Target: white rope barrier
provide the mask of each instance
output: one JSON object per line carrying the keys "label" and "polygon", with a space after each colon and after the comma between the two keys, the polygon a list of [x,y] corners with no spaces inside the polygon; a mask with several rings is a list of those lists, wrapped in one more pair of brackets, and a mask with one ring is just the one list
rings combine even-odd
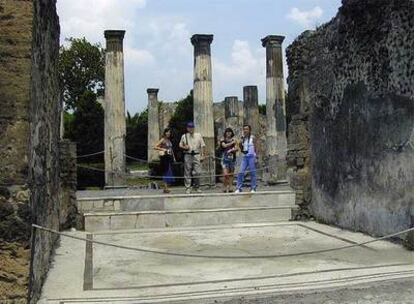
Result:
{"label": "white rope barrier", "polygon": [[[88,166],[84,165],[79,165],[78,163],[78,167],[81,168],[89,170],[94,171],[113,174],[118,176],[122,176],[129,177],[134,176],[131,174],[123,173],[119,172],[106,170]],[[204,178],[219,177],[223,177],[228,175],[222,174],[211,174],[209,175],[196,175],[191,177],[194,178]],[[149,175],[141,175],[138,177],[142,178],[157,179],[161,179],[165,177],[163,176]],[[254,170],[254,172],[259,172],[267,170],[275,167],[277,166],[264,166]],[[169,178],[180,179],[185,179],[185,177],[183,176],[169,176]],[[248,174],[252,172],[253,172],[253,170],[247,170],[243,173]],[[231,174],[233,175],[237,175],[241,172],[235,172]]]}
{"label": "white rope barrier", "polygon": [[88,242],[95,244],[127,250],[138,252],[182,257],[189,258],[227,259],[259,259],[280,258],[302,256],[325,253],[359,247],[395,237],[399,235],[414,231],[414,227],[378,238],[363,242],[343,246],[311,251],[306,251],[293,253],[283,254],[257,255],[248,256],[236,255],[212,255],[196,254],[179,252],[175,252],[164,250],[148,248],[127,246],[94,240],[72,235],[38,225],[32,223],[32,227],[43,231],[78,240]]}
{"label": "white rope barrier", "polygon": [[76,157],[77,159],[81,158],[85,158],[97,155],[103,154],[105,151],[99,151],[101,152],[90,153],[92,154],[81,155]]}

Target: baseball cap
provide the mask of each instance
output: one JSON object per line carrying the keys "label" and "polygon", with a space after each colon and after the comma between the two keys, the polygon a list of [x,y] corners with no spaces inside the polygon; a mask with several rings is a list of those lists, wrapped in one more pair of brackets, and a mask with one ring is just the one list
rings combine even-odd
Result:
{"label": "baseball cap", "polygon": [[188,122],[186,126],[188,127],[186,128],[194,128],[195,126],[193,122]]}

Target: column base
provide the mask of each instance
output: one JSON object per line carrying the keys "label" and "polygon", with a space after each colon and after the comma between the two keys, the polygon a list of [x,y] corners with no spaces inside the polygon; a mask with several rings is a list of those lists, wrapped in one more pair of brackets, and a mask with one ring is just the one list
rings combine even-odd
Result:
{"label": "column base", "polygon": [[280,159],[278,155],[272,155],[264,158],[264,162],[267,170],[263,170],[263,180],[268,184],[276,184],[283,183],[287,182],[287,164],[286,159]]}

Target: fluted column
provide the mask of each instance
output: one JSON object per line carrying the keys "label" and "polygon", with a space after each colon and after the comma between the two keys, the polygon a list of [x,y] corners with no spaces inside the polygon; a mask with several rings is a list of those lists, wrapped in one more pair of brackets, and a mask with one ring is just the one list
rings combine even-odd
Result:
{"label": "fluted column", "polygon": [[126,170],[125,159],[125,142],[126,130],[125,107],[124,78],[124,70],[123,39],[126,31],[111,30],[105,31],[106,45],[105,76],[105,172],[105,182],[107,186],[121,186],[125,185],[125,174]]}
{"label": "fluted column", "polygon": [[240,138],[243,121],[243,119],[240,115],[240,110],[238,98],[237,96],[228,96],[230,97],[225,97],[224,103],[225,111],[225,116],[226,126],[224,127],[228,127],[232,128],[237,138]]}
{"label": "fluted column", "polygon": [[257,86],[245,86],[243,88],[244,110],[244,124],[249,124],[252,128],[252,133],[258,136],[260,129],[259,118],[258,95],[258,90]]}
{"label": "fluted column", "polygon": [[153,162],[159,160],[158,153],[155,149],[154,151],[154,147],[160,139],[159,116],[158,97],[158,93],[159,89],[153,88],[147,89],[148,99],[148,162]]}
{"label": "fluted column", "polygon": [[204,161],[202,167],[202,175],[211,177],[201,179],[201,183],[212,185],[215,183],[215,163],[214,159],[215,153],[213,104],[212,85],[212,75],[211,52],[210,46],[213,40],[213,35],[198,34],[191,36],[191,42],[194,47],[194,83],[193,87],[194,105],[194,121],[196,128],[196,132],[200,132],[203,137],[207,147],[206,148],[210,158]]}
{"label": "fluted column", "polygon": [[282,44],[285,37],[283,36],[270,35],[262,39],[262,44],[266,49],[266,100],[267,122],[266,147],[266,156],[269,161],[268,165],[270,166],[269,171],[272,177],[277,177],[277,179],[286,179],[286,158],[287,150],[286,127],[286,120],[285,99],[284,84],[283,65]]}

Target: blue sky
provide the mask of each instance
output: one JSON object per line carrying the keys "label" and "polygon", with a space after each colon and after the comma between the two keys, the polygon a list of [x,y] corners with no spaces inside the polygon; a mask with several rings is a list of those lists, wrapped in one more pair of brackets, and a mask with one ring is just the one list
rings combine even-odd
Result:
{"label": "blue sky", "polygon": [[[212,44],[213,84],[214,101],[219,102],[226,96],[237,96],[242,100],[242,87],[246,85],[259,85],[259,102],[265,102],[265,52],[261,45],[260,39],[269,34],[286,35],[285,48],[301,33],[307,29],[312,29],[334,17],[340,5],[340,0],[170,0],[58,0],[58,10],[61,22],[61,41],[68,37],[85,37],[92,42],[99,42],[104,45],[103,30],[108,29],[123,29],[127,31],[124,42],[126,101],[127,110],[133,113],[145,109],[147,102],[146,88],[155,87],[160,89],[159,98],[165,101],[174,101],[187,95],[192,86],[193,68],[193,51],[190,40],[191,34],[214,34],[214,40]],[[285,78],[287,73],[285,64]]]}

